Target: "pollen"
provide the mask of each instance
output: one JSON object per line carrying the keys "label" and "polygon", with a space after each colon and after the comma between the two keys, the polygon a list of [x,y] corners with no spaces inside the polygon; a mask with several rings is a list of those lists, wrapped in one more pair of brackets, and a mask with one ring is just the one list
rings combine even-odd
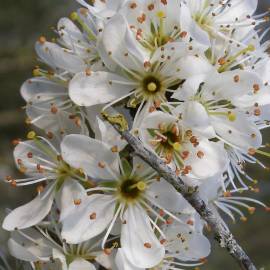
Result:
{"label": "pollen", "polygon": [[150,243],[146,242],[145,244],[144,242],[144,247],[148,249],[152,248],[152,245]]}
{"label": "pollen", "polygon": [[248,210],[251,215],[255,213],[256,209],[255,207],[251,207],[249,208],[248,209]]}

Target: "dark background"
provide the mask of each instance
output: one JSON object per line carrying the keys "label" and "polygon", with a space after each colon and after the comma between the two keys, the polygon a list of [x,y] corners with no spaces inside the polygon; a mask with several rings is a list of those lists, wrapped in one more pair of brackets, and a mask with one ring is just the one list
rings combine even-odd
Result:
{"label": "dark background", "polygon": [[[0,117],[0,180],[4,179],[5,175],[16,175],[16,171],[14,167],[12,153],[13,147],[11,143],[12,139],[17,138],[24,138],[28,128],[24,123],[25,116],[22,107],[24,103],[20,96],[19,92],[20,86],[24,80],[31,77],[32,69],[37,63],[34,50],[34,43],[40,35],[53,36],[51,27],[55,25],[61,16],[68,16],[73,9],[78,7],[75,0],[0,0]],[[257,212],[252,216],[248,217],[247,223],[240,222],[235,225],[230,222],[230,226],[242,245],[250,255],[258,267],[266,270],[270,269],[270,214],[265,212],[263,209],[258,208]],[[0,181],[0,220],[1,223],[7,207],[13,208],[30,200],[32,196],[32,188],[13,188]],[[209,258],[209,263],[203,268],[210,270],[219,270],[238,269],[238,267],[226,252],[222,250],[213,242],[212,254]],[[269,177],[270,173],[263,172],[254,168],[250,168],[250,172],[254,177],[260,181],[260,185],[261,192],[256,196],[270,205],[270,184]],[[5,251],[8,234],[0,229],[0,249]],[[260,7],[260,11],[265,11],[269,6],[270,0],[259,0]],[[270,142],[269,137],[269,133],[265,133],[265,142]],[[270,166],[270,159],[263,161]]]}

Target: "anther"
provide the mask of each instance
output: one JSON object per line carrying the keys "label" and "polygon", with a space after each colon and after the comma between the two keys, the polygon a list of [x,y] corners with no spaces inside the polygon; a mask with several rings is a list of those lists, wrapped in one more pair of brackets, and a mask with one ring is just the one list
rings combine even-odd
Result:
{"label": "anther", "polygon": [[72,12],[70,15],[71,20],[76,21],[78,19],[78,15],[77,12]]}
{"label": "anther", "polygon": [[138,182],[136,186],[138,190],[143,191],[147,188],[147,184],[145,182],[141,181],[139,182]]}
{"label": "anther", "polygon": [[148,249],[149,249],[153,246],[149,243],[147,241],[145,244],[144,242],[144,247]]}
{"label": "anther", "polygon": [[234,122],[236,119],[236,114],[230,111],[228,112],[228,116],[227,116],[229,121]]}
{"label": "anther", "polygon": [[249,208],[248,209],[248,210],[251,215],[255,213],[256,209],[255,207],[251,207]]}
{"label": "anther", "polygon": [[46,41],[46,38],[44,36],[40,36],[42,37],[39,37],[38,42],[39,40],[39,43],[43,45]]}
{"label": "anther", "polygon": [[95,220],[97,215],[96,214],[94,211],[92,214],[90,214],[89,218],[90,216],[90,220]]}
{"label": "anther", "polygon": [[75,206],[76,204],[77,206],[81,204],[82,200],[81,202],[81,199],[76,199],[73,201]]}
{"label": "anther", "polygon": [[247,222],[248,219],[244,216],[243,216],[239,219],[243,222]]}
{"label": "anther", "polygon": [[27,139],[30,139],[31,140],[36,138],[36,133],[34,131],[30,131],[27,135]]}

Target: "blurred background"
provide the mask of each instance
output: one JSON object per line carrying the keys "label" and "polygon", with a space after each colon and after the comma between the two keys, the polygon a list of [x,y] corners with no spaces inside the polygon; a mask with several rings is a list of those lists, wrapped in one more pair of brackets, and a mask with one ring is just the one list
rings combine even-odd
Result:
{"label": "blurred background", "polygon": [[[12,153],[13,147],[11,143],[12,139],[19,138],[24,138],[28,128],[24,123],[25,116],[22,108],[24,103],[20,96],[19,92],[20,86],[24,80],[31,77],[32,69],[37,63],[34,50],[34,43],[40,35],[53,36],[51,27],[56,25],[58,19],[62,16],[68,16],[73,9],[78,7],[74,0],[1,0],[0,19],[0,93],[1,97],[0,102],[0,180],[4,179],[5,176],[10,175],[16,176],[16,170],[14,166]],[[265,270],[270,270],[270,214],[259,208],[255,214],[249,217],[247,222],[240,222],[236,224],[229,223],[232,230],[258,267]],[[0,221],[1,225],[7,207],[12,208],[29,201],[33,193],[32,188],[16,189],[0,181]],[[239,269],[233,260],[225,251],[220,249],[213,240],[213,249],[212,254],[209,258],[209,263],[202,269],[217,270]],[[264,172],[251,167],[249,170],[255,179],[259,179],[260,192],[256,196],[270,206],[270,172]],[[5,251],[8,234],[0,228],[0,250]],[[259,0],[259,12],[266,11],[270,6],[270,0]],[[265,134],[266,142],[270,142],[269,138],[270,132]],[[264,160],[264,163],[270,167],[270,160]]]}

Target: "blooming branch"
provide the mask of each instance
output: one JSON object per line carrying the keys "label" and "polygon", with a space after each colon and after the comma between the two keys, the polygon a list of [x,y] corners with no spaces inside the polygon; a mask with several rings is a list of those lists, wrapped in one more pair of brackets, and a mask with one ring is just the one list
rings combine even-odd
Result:
{"label": "blooming branch", "polygon": [[257,269],[249,257],[238,243],[228,228],[224,226],[219,216],[218,216],[211,210],[200,196],[197,190],[199,187],[190,186],[183,181],[171,168],[167,166],[165,162],[152,152],[145,148],[141,141],[126,129],[126,124],[120,124],[125,122],[119,114],[117,119],[122,119],[122,121],[115,121],[115,119],[105,114],[103,114],[105,120],[112,124],[115,128],[134,150],[134,154],[138,156],[148,164],[161,176],[177,190],[196,210],[203,219],[204,219],[214,232],[215,238],[219,243],[221,247],[227,249],[229,253],[238,263],[243,270],[255,270]]}

